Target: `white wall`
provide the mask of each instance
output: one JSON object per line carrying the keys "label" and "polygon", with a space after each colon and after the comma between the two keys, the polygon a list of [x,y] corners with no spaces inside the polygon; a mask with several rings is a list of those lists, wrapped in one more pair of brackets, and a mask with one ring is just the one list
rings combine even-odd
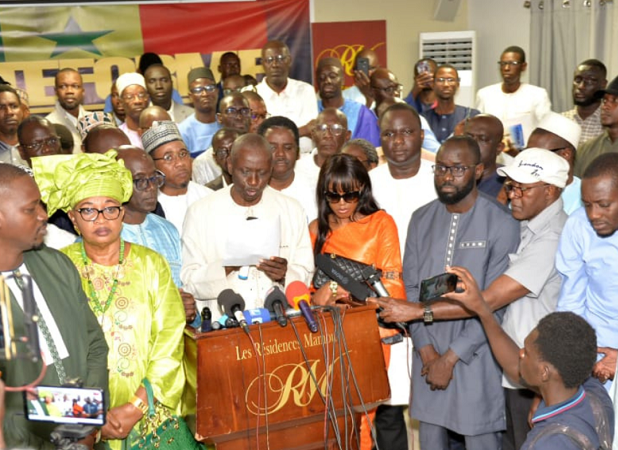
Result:
{"label": "white wall", "polygon": [[[470,30],[475,30],[477,34],[477,68],[478,66],[476,81],[477,89],[501,81],[497,63],[503,50],[510,45],[517,45],[523,48],[528,56],[530,45],[530,10],[523,7],[523,0],[468,0],[468,26]],[[522,79],[528,81],[527,73]]]}

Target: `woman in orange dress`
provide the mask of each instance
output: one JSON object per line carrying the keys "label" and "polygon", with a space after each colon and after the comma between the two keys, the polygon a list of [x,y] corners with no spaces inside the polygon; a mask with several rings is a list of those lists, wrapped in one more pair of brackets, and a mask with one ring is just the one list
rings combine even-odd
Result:
{"label": "woman in orange dress", "polygon": [[[393,218],[379,207],[372,194],[371,182],[367,170],[355,157],[345,154],[337,154],[328,159],[321,168],[317,186],[318,218],[309,224],[309,228],[315,255],[323,253],[334,254],[367,264],[372,264],[382,271],[382,283],[392,298],[406,299],[405,289],[402,277],[402,263],[397,228]],[[315,305],[332,305],[348,298],[348,293],[339,285],[335,293],[328,282],[315,291],[312,301]],[[371,438],[364,416],[361,427],[361,450],[372,448]],[[396,334],[394,330],[380,328],[381,338]],[[390,360],[390,346],[383,345],[387,368]],[[375,410],[370,413],[371,421],[375,414]]]}

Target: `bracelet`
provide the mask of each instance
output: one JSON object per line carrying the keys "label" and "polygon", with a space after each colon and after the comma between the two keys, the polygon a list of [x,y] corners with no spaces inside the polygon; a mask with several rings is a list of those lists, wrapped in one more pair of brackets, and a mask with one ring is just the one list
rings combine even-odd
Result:
{"label": "bracelet", "polygon": [[329,287],[331,291],[333,299],[337,297],[338,287],[338,283],[335,281],[330,281]]}
{"label": "bracelet", "polygon": [[144,416],[147,415],[148,411],[148,405],[145,404],[142,400],[142,399],[135,395],[134,395],[130,401],[130,403],[134,405],[136,408],[142,412]]}

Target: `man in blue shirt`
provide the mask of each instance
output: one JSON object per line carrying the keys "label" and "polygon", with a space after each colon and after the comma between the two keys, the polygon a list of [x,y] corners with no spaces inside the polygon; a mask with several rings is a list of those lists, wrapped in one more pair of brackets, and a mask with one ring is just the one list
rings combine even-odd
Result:
{"label": "man in blue shirt", "polygon": [[598,381],[589,376],[595,361],[597,342],[594,330],[585,320],[570,312],[556,312],[545,316],[527,336],[521,349],[515,343],[503,330],[493,314],[492,308],[486,303],[476,282],[468,270],[458,267],[451,267],[446,270],[458,276],[464,288],[463,292],[444,294],[445,298],[459,302],[478,315],[487,336],[493,354],[507,376],[540,393],[543,399],[532,418],[533,426],[521,450],[554,450],[611,448],[614,419],[613,405],[609,396],[599,385]]}
{"label": "man in blue shirt", "polygon": [[582,181],[582,201],[584,206],[573,213],[566,223],[560,241],[556,258],[556,266],[562,277],[563,283],[557,307],[558,311],[571,311],[583,317],[595,328],[598,339],[600,357],[592,374],[609,387],[616,368],[616,358],[618,342],[618,304],[615,300],[618,293],[618,273],[614,264],[618,257],[618,179],[618,153],[608,153],[599,156],[585,169]]}

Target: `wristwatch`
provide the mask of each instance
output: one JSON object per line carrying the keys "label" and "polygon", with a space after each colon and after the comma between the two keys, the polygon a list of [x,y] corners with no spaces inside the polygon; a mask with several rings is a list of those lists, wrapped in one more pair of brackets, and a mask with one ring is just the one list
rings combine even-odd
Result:
{"label": "wristwatch", "polygon": [[423,319],[424,323],[432,323],[434,319],[433,311],[432,310],[430,305],[426,304],[424,307]]}

